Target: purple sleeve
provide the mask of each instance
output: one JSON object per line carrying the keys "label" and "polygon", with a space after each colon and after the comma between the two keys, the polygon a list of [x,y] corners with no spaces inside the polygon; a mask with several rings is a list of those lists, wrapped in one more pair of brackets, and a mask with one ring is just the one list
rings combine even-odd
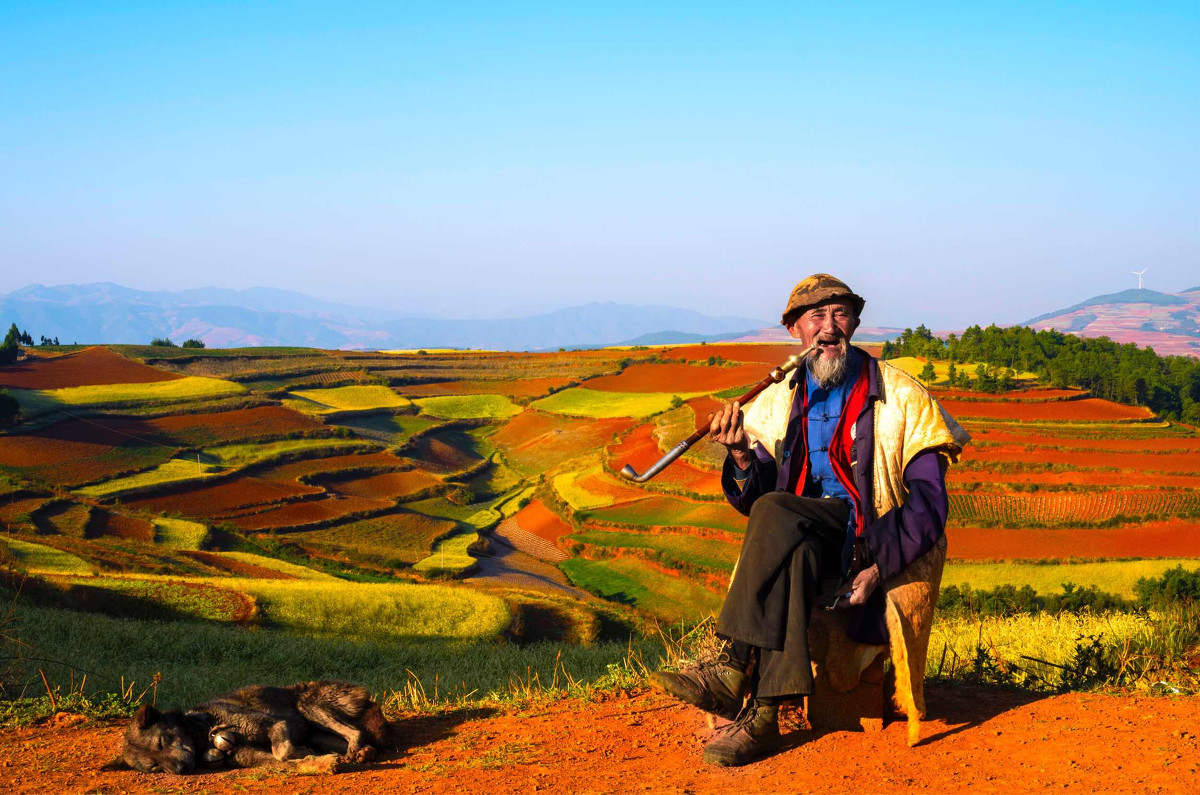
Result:
{"label": "purple sleeve", "polygon": [[727,455],[724,463],[722,475],[722,486],[728,502],[742,514],[748,516],[754,501],[760,496],[775,489],[777,472],[774,459],[756,443],[752,449],[755,454],[750,466],[745,473],[747,477],[744,487],[739,487],[734,476],[737,469],[731,456]]}
{"label": "purple sleeve", "polygon": [[883,580],[893,577],[931,549],[944,533],[948,508],[943,465],[940,455],[933,451],[925,451],[914,458],[905,469],[904,480],[909,492],[907,501],[879,518],[865,529],[864,534],[869,548]]}

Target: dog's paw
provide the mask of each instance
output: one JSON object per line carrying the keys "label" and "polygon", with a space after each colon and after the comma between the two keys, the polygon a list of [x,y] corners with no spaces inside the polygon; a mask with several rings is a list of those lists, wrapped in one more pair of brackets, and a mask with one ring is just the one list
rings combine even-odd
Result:
{"label": "dog's paw", "polygon": [[298,772],[309,774],[336,773],[340,771],[344,763],[337,754],[328,754],[319,756],[307,756],[297,761],[296,768]]}
{"label": "dog's paw", "polygon": [[346,760],[355,764],[359,764],[368,763],[375,760],[378,756],[378,752],[375,747],[367,745],[359,748],[354,753],[348,753],[345,757]]}

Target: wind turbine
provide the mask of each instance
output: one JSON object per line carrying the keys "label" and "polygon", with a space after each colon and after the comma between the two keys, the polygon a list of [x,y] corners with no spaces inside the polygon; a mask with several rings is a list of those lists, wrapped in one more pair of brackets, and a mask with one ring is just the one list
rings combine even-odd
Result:
{"label": "wind turbine", "polygon": [[1132,271],[1133,274],[1138,276],[1138,289],[1143,289],[1143,275],[1149,268],[1149,266],[1141,271]]}

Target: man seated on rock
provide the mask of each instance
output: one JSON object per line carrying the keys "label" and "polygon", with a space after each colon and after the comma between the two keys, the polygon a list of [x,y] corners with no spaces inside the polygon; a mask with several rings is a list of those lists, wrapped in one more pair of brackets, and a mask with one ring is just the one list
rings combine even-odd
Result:
{"label": "man seated on rock", "polygon": [[699,709],[734,720],[705,746],[704,761],[720,765],[743,765],[773,751],[779,746],[778,705],[814,692],[807,630],[823,578],[841,578],[843,585],[822,599],[849,610],[850,638],[861,643],[888,645],[884,595],[889,580],[932,549],[943,535],[948,508],[944,472],[969,438],[914,378],[850,345],[865,302],[843,282],[825,273],[802,280],[791,293],[781,321],[794,338],[817,347],[791,377],[765,390],[743,415],[735,401],[711,418],[711,437],[728,449],[721,482],[729,502],[749,519],[737,566],[716,627],[724,647],[715,658],[678,672],[658,671],[650,677],[655,686]]}

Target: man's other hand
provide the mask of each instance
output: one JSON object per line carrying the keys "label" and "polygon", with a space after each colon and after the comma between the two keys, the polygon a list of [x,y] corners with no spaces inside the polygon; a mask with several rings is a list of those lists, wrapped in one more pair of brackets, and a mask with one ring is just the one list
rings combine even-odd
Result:
{"label": "man's other hand", "polygon": [[723,405],[722,410],[710,415],[710,434],[713,440],[724,445],[738,468],[744,470],[750,466],[751,456],[748,439],[743,426],[744,417],[738,401]]}
{"label": "man's other hand", "polygon": [[876,564],[860,572],[853,581],[849,594],[848,603],[852,606],[863,605],[878,585],[880,580],[878,565]]}

